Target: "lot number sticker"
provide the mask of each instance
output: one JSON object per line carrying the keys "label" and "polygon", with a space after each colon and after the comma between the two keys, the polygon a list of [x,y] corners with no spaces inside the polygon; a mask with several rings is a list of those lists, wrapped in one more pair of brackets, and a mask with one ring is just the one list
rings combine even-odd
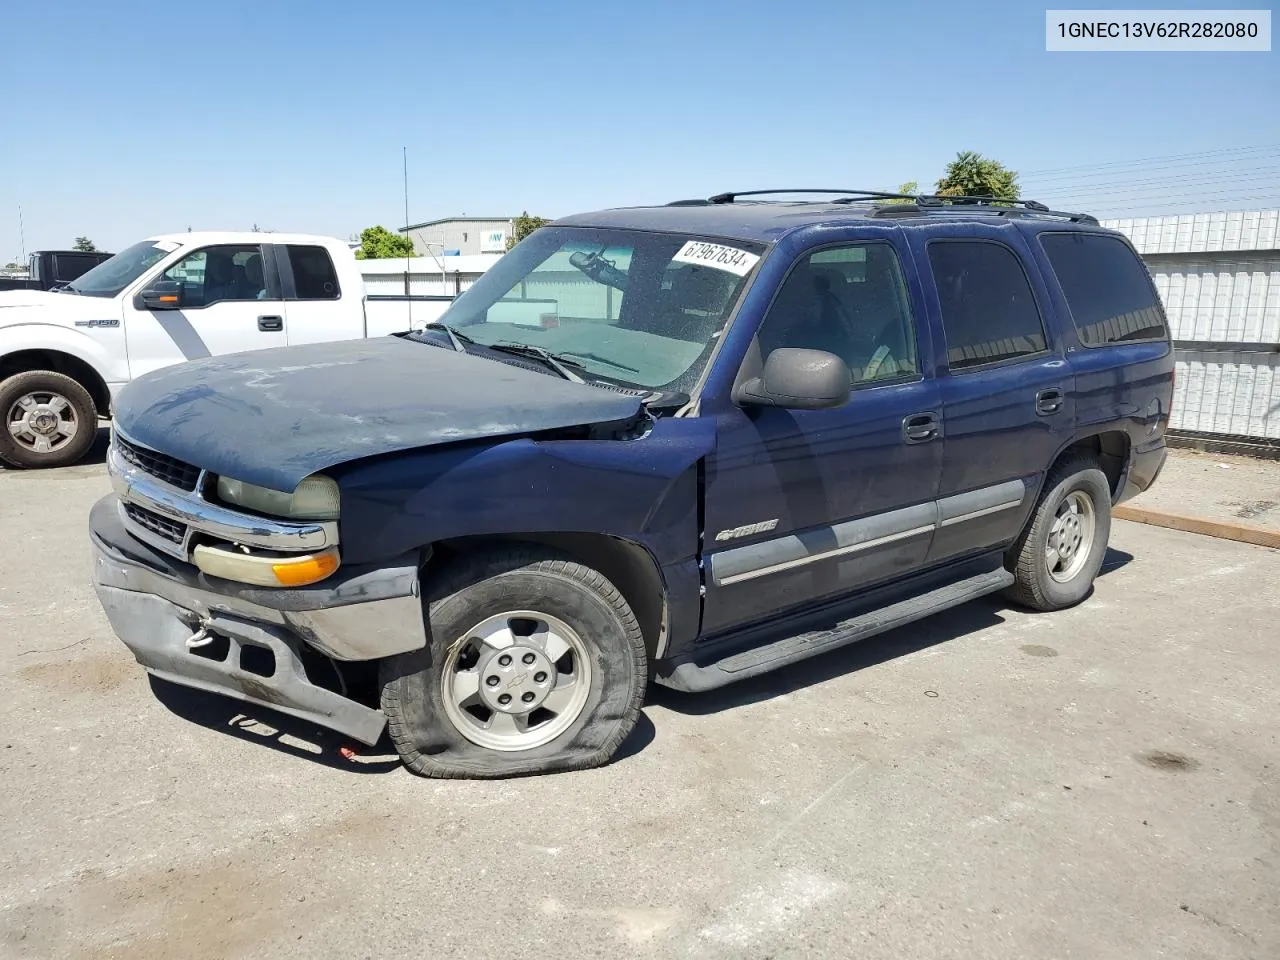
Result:
{"label": "lot number sticker", "polygon": [[744,277],[759,260],[759,256],[743,250],[723,245],[698,241],[688,241],[673,258],[673,262],[679,262],[705,266],[729,272]]}

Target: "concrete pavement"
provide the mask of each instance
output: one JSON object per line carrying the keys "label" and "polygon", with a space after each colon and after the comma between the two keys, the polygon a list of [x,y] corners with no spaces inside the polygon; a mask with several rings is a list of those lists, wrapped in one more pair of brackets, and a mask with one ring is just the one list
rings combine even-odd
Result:
{"label": "concrete pavement", "polygon": [[1066,613],[1035,616],[986,600],[756,681],[698,697],[656,691],[620,760],[598,771],[506,782],[430,782],[407,775],[385,748],[344,760],[337,737],[273,714],[151,683],[109,631],[88,584],[87,508],[108,487],[100,464],[47,473],[0,472],[0,824],[0,958],[496,957],[1108,958],[1272,958],[1280,954],[1280,551],[1116,521],[1107,569],[1090,601]]}

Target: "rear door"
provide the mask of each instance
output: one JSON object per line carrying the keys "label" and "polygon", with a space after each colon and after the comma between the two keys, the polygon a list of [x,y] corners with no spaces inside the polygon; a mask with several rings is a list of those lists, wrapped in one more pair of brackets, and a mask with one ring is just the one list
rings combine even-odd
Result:
{"label": "rear door", "polygon": [[189,253],[165,270],[158,278],[182,283],[182,306],[178,309],[153,311],[144,307],[138,294],[124,300],[126,334],[131,376],[136,377],[168,365],[209,356],[285,345],[284,306],[275,272],[270,269],[261,244],[227,244],[202,247]]}
{"label": "rear door", "polygon": [[297,344],[358,338],[364,336],[363,290],[343,290],[331,254],[326,247],[316,244],[284,244],[276,246],[286,307],[286,339],[289,344]]}
{"label": "rear door", "polygon": [[942,461],[938,384],[932,375],[928,340],[918,336],[921,305],[906,280],[911,260],[898,235],[883,240],[836,243],[800,253],[764,317],[756,341],[762,362],[773,348],[798,347],[826,350],[844,358],[853,373],[853,397],[840,408],[813,410],[728,406],[717,414],[717,447],[707,462],[703,551],[706,579],[703,629],[709,635],[768,617],[784,609],[853,592],[912,572],[924,564],[933,532],[934,504]]}
{"label": "rear door", "polygon": [[1050,463],[1074,430],[1074,379],[1048,315],[1048,292],[1028,253],[1022,233],[1014,225],[988,226],[971,224],[944,226],[926,241],[918,238],[921,268],[933,281],[928,297],[943,369],[939,379],[945,433],[944,460],[938,494],[939,524],[929,555],[930,564],[1003,545],[1015,538],[1025,522]]}

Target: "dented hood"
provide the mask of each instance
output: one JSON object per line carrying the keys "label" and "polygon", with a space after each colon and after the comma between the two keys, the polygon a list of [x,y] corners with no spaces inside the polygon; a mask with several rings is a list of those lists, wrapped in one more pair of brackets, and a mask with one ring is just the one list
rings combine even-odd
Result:
{"label": "dented hood", "polygon": [[115,424],[135,442],[221,474],[283,491],[292,491],[305,476],[352,460],[450,442],[513,436],[533,432],[628,419],[639,412],[641,401],[637,397],[398,337],[390,337],[261,350],[186,362],[139,377],[120,392],[115,405]]}

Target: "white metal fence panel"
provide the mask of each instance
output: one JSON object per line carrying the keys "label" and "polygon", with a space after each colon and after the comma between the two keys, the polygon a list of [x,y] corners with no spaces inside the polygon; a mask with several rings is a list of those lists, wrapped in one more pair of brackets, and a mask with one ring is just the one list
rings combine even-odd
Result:
{"label": "white metal fence panel", "polygon": [[1176,376],[1170,428],[1178,430],[1280,440],[1280,353],[1263,354],[1250,352],[1180,351],[1176,367]]}
{"label": "white metal fence panel", "polygon": [[1152,256],[1146,260],[1154,283],[1164,303],[1174,340],[1215,341],[1237,343],[1280,343],[1280,255],[1235,260],[1191,259]]}
{"label": "white metal fence panel", "polygon": [[1126,218],[1103,221],[1103,225],[1125,233],[1141,255],[1210,252],[1269,250],[1280,249],[1280,210],[1264,210],[1260,211],[1234,211],[1147,218]]}

